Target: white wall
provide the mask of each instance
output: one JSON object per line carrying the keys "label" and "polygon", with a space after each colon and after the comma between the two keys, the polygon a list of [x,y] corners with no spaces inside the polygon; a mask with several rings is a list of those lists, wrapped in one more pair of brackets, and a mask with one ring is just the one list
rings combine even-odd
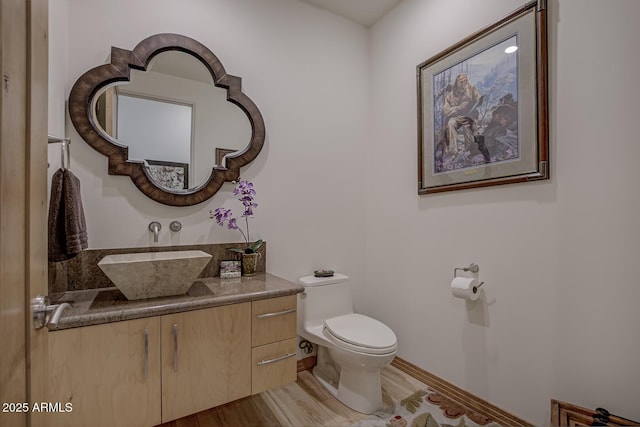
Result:
{"label": "white wall", "polygon": [[[51,0],[49,7],[49,27],[48,42],[49,46],[48,65],[49,84],[48,89],[48,134],[60,138],[65,137],[65,120],[66,104],[65,83],[67,78],[68,28],[68,0]],[[48,144],[48,161],[50,165],[48,169],[48,181],[50,184],[52,175],[61,165],[62,160],[61,143]]]}
{"label": "white wall", "polygon": [[67,77],[68,31],[68,0],[55,0],[49,2],[49,28],[50,28],[48,41],[49,45],[49,58],[48,117],[48,128],[49,134],[59,137],[63,137],[65,133],[65,113],[66,109],[65,82]]}
{"label": "white wall", "polygon": [[[417,196],[415,66],[517,8],[522,2],[507,0],[474,1],[460,0],[405,0],[371,29],[371,142],[368,147],[366,221],[367,305],[370,314],[388,323],[398,334],[401,357],[537,425],[548,424],[551,397],[591,407],[602,406],[621,415],[640,420],[637,388],[640,381],[640,341],[638,337],[640,288],[635,269],[640,251],[640,192],[635,188],[640,179],[640,147],[635,126],[640,90],[635,77],[640,61],[635,53],[640,33],[635,17],[640,16],[640,3],[632,0],[609,2],[568,0],[549,2],[549,41],[551,181],[529,183],[424,196]],[[449,287],[454,267],[466,265],[478,262],[486,294],[474,306],[452,296]]]}
{"label": "white wall", "polygon": [[[104,62],[113,46],[130,49],[146,37],[161,32],[181,33],[198,40],[214,52],[229,73],[241,77],[244,91],[258,106],[264,117],[267,133],[265,146],[256,160],[242,171],[242,178],[255,182],[259,206],[251,223],[251,239],[262,238],[268,242],[268,271],[294,281],[320,267],[332,268],[353,275],[356,287],[362,286],[364,274],[364,213],[365,193],[361,187],[368,114],[368,54],[366,29],[347,20],[293,0],[209,0],[168,1],[145,0],[131,1],[68,0],[68,69],[65,85],[67,97],[73,83],[82,73]],[[218,227],[209,217],[209,210],[225,205],[240,215],[242,206],[231,194],[232,184],[227,184],[210,200],[194,207],[168,207],[147,199],[127,177],[107,175],[107,159],[82,141],[69,121],[66,132],[74,141],[72,149],[72,171],[81,179],[90,248],[141,247],[154,245],[147,224],[156,219],[163,224],[158,245],[234,242],[243,240],[239,232]],[[169,231],[169,223],[175,218],[184,224],[179,234]],[[56,1],[49,4],[55,14]]]}

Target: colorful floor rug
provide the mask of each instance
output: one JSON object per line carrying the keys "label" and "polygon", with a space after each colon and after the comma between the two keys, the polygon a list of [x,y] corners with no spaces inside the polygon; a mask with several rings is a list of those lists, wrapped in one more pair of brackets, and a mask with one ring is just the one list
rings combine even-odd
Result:
{"label": "colorful floor rug", "polygon": [[434,391],[421,390],[389,407],[384,409],[353,425],[352,427],[474,427],[478,426],[489,427],[499,427],[501,426],[480,413],[471,410]]}

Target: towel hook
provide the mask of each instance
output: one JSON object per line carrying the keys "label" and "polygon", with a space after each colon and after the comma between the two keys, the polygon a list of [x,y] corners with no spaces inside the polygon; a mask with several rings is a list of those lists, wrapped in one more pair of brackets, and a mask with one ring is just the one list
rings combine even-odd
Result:
{"label": "towel hook", "polygon": [[71,142],[70,138],[62,138],[50,135],[48,135],[48,144],[55,143],[61,143],[61,167],[65,170],[70,168],[70,150],[69,145],[70,147]]}
{"label": "towel hook", "polygon": [[70,139],[66,138],[62,140],[61,151],[61,159],[62,167],[65,171],[66,170],[70,169]]}

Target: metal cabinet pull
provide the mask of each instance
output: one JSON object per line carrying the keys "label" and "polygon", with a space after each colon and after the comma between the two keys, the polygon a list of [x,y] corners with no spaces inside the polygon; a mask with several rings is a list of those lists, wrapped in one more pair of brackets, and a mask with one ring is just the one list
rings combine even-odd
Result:
{"label": "metal cabinet pull", "polygon": [[146,328],[144,331],[144,363],[143,368],[144,376],[144,380],[148,380],[148,356],[149,358],[148,351],[148,331]]}
{"label": "metal cabinet pull", "polygon": [[174,372],[177,372],[178,364],[178,324],[174,324],[173,327],[173,334],[174,354],[174,364],[173,369],[174,367]]}
{"label": "metal cabinet pull", "polygon": [[296,312],[296,311],[295,307],[294,309],[290,309],[278,312],[276,312],[261,314],[260,314],[255,317],[259,319],[273,317],[277,316],[284,315]]}
{"label": "metal cabinet pull", "polygon": [[256,364],[258,365],[256,366],[260,366],[276,362],[292,357],[296,355],[296,353],[288,353],[284,355],[273,359],[266,360],[262,360]]}

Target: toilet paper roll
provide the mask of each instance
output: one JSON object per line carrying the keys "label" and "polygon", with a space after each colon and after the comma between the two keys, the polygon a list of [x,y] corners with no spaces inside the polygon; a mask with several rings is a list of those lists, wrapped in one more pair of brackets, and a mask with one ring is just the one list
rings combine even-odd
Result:
{"label": "toilet paper roll", "polygon": [[477,279],[473,278],[461,277],[455,277],[451,283],[452,292],[455,297],[461,298],[465,298],[471,301],[474,301],[479,298],[480,290],[478,287],[479,283]]}

